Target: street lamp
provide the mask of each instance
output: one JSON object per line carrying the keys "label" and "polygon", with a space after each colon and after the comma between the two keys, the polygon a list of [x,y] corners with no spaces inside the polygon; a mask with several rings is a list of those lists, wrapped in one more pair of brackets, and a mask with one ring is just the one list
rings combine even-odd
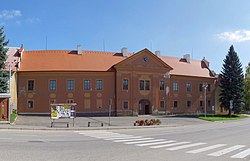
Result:
{"label": "street lamp", "polygon": [[[168,81],[169,78],[170,80],[170,76],[169,72],[166,72],[163,77],[164,77],[164,78],[166,81],[166,96],[167,100],[168,98],[169,90],[170,92],[168,85],[167,87]],[[167,114],[167,107],[165,102],[165,114]]]}
{"label": "street lamp", "polygon": [[207,107],[206,102],[206,91],[208,86],[207,82],[205,82],[203,83],[204,93],[204,100],[205,110],[205,114],[204,114],[206,118],[206,105]]}

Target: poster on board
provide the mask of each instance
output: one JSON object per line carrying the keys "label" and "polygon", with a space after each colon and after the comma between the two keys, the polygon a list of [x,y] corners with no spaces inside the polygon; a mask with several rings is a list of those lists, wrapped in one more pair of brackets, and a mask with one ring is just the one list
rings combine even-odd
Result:
{"label": "poster on board", "polygon": [[51,119],[67,118],[75,118],[76,113],[75,110],[75,105],[77,104],[51,104]]}

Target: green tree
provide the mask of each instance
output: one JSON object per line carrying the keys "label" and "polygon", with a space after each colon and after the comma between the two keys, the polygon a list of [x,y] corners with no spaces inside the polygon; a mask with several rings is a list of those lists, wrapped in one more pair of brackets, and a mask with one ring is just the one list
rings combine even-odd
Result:
{"label": "green tree", "polygon": [[[231,116],[231,113],[233,109],[234,113],[239,113],[241,110],[243,101],[244,81],[243,69],[238,56],[234,49],[233,45],[232,45],[229,50],[224,61],[224,62],[220,76],[220,85],[221,91],[219,101],[220,99],[220,106],[229,111],[228,115]],[[230,100],[233,100],[233,108],[231,111],[230,106]]]}
{"label": "green tree", "polygon": [[9,41],[7,39],[7,41],[5,40],[6,36],[4,34],[4,27],[1,27],[0,30],[0,93],[4,93],[7,92],[8,88],[8,72],[6,71],[6,67],[5,63],[6,63],[7,56],[6,54],[8,50],[7,45]]}
{"label": "green tree", "polygon": [[249,111],[250,109],[250,63],[248,63],[248,65],[246,69],[244,84],[244,105],[245,103],[244,108],[245,111]]}

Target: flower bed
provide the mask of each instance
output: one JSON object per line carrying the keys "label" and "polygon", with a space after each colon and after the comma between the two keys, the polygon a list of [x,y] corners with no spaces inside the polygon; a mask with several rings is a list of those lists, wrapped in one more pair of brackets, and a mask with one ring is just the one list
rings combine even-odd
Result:
{"label": "flower bed", "polygon": [[161,123],[162,122],[158,119],[149,119],[151,120],[145,119],[147,120],[137,120],[134,122],[134,126],[145,126],[156,125],[160,125]]}

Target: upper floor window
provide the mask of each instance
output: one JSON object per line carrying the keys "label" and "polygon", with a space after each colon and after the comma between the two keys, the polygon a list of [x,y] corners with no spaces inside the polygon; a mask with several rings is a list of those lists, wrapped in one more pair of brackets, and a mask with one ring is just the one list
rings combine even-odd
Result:
{"label": "upper floor window", "polygon": [[164,81],[160,81],[160,90],[164,90]]}
{"label": "upper floor window", "polygon": [[28,80],[28,89],[29,91],[33,91],[34,89],[34,82],[35,84],[34,80]]}
{"label": "upper floor window", "polygon": [[90,80],[84,80],[84,90],[90,90],[91,86],[90,88]]}
{"label": "upper floor window", "polygon": [[187,82],[186,87],[187,92],[190,92],[191,90],[191,85],[192,84],[188,83]]}
{"label": "upper floor window", "polygon": [[211,90],[211,86],[212,85],[208,84],[207,89],[208,92],[212,91]]}
{"label": "upper floor window", "polygon": [[74,90],[74,80],[67,80],[67,90]]}
{"label": "upper floor window", "polygon": [[150,81],[148,80],[140,80],[140,90],[150,90]]}
{"label": "upper floor window", "polygon": [[202,92],[203,90],[203,84],[199,84],[199,91]]}
{"label": "upper floor window", "polygon": [[97,80],[96,83],[96,89],[98,90],[102,90],[103,87],[102,80]]}
{"label": "upper floor window", "polygon": [[178,91],[178,83],[173,83],[173,89],[174,91]]}
{"label": "upper floor window", "polygon": [[123,79],[123,90],[128,90],[128,79]]}
{"label": "upper floor window", "polygon": [[56,80],[50,80],[50,89],[51,91],[55,91],[56,89]]}

